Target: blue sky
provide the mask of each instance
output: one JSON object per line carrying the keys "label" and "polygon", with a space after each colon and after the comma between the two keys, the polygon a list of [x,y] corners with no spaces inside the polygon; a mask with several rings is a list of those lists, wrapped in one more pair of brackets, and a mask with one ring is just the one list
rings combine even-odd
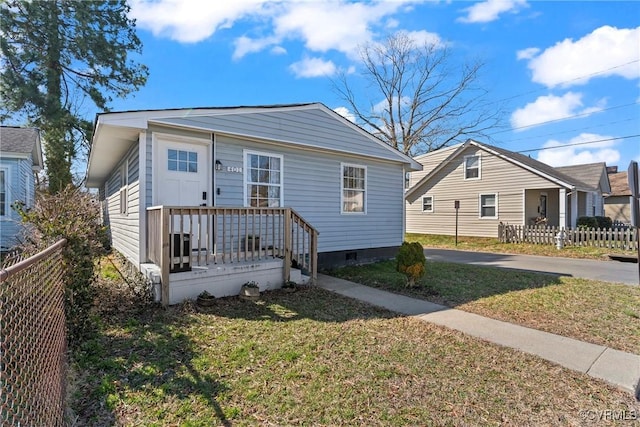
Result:
{"label": "blue sky", "polygon": [[[456,61],[479,58],[486,63],[481,79],[492,101],[506,105],[505,128],[491,132],[495,144],[514,151],[522,151],[554,166],[602,161],[626,171],[629,161],[640,159],[640,2],[590,1],[551,2],[512,0],[473,2],[451,1],[385,1],[381,2],[311,1],[289,1],[133,0],[131,14],[137,21],[138,34],[145,46],[140,60],[150,68],[148,84],[132,97],[112,103],[114,111],[126,110],[319,102],[348,116],[346,104],[332,89],[330,78],[342,70],[357,82],[359,72],[358,45],[379,41],[392,32],[403,31],[419,40],[434,40],[449,46]],[[539,151],[525,151],[552,146],[564,147]]]}

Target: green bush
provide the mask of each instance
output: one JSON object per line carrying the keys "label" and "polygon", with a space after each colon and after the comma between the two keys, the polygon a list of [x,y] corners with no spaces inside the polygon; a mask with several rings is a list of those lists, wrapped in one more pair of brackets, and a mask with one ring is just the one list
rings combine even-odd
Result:
{"label": "green bush", "polygon": [[417,242],[403,242],[400,248],[396,259],[397,261],[397,270],[407,276],[407,286],[411,287],[415,286],[417,280],[424,276],[426,271],[425,269],[426,259],[422,245]]}
{"label": "green bush", "polygon": [[72,186],[68,187],[56,194],[39,194],[36,199],[36,205],[31,209],[27,210],[22,206],[15,207],[24,222],[30,225],[30,235],[22,247],[29,253],[41,250],[63,238],[68,239],[63,251],[65,291],[65,312],[67,324],[68,343],[74,348],[90,335],[93,330],[90,314],[94,298],[93,282],[95,278],[95,258],[104,252],[103,243],[105,239],[106,229],[101,225],[99,204],[93,196]]}
{"label": "green bush", "polygon": [[598,222],[595,217],[585,216],[583,216],[578,218],[577,223],[577,227],[580,228],[597,228],[598,226]]}
{"label": "green bush", "polygon": [[595,218],[597,222],[600,229],[607,229],[612,227],[612,220],[610,217],[602,216],[596,216]]}

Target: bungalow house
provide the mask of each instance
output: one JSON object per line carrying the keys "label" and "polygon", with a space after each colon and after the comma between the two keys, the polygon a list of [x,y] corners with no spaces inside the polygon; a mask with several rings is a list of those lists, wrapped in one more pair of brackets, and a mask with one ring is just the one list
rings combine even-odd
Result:
{"label": "bungalow house", "polygon": [[631,192],[629,188],[627,171],[622,172],[618,172],[616,167],[607,168],[609,172],[608,176],[611,187],[611,191],[608,197],[604,201],[604,205],[605,215],[611,218],[614,224],[631,225]]}
{"label": "bungalow house", "polygon": [[34,128],[27,128],[0,126],[0,252],[8,251],[19,243],[23,229],[20,216],[10,207],[15,202],[24,203],[27,208],[32,207],[35,199],[36,175],[43,167],[43,160],[39,130]]}
{"label": "bungalow house", "polygon": [[245,281],[257,281],[262,289],[279,287],[286,280],[314,280],[318,267],[371,260],[393,256],[404,237],[404,206],[403,193],[405,174],[421,168],[419,164],[320,103],[251,107],[183,109],[113,112],[97,114],[86,179],[87,187],[98,189],[114,247],[156,284],[157,297],[165,304],[174,304],[206,290],[216,296],[236,295]]}
{"label": "bungalow house", "polygon": [[545,224],[552,226],[574,227],[578,217],[586,215],[603,215],[603,193],[609,193],[609,185],[604,164],[574,166],[563,169],[555,168],[524,155],[490,145],[469,140],[463,143],[414,158],[423,165],[423,170],[410,173],[409,189],[405,192],[407,224],[405,231],[415,233],[454,235],[456,226],[456,206],[458,206],[458,231],[459,235],[496,237],[500,222],[516,225]]}

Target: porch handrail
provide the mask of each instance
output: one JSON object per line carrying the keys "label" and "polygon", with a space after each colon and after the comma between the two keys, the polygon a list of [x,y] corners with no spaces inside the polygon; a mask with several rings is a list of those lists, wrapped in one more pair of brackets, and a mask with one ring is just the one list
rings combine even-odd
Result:
{"label": "porch handrail", "polygon": [[317,280],[317,257],[319,232],[293,208],[221,207],[154,206],[147,208],[147,258],[161,269],[161,299],[163,303],[168,302],[170,273],[180,271],[185,266],[195,265],[224,264],[273,258],[282,258],[284,262],[283,281],[290,280],[292,264],[301,270],[306,271],[313,283]]}

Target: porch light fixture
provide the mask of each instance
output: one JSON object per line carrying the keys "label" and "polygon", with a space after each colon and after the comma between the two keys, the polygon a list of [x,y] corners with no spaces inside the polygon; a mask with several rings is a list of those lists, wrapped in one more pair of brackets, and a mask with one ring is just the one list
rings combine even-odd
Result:
{"label": "porch light fixture", "polygon": [[215,170],[217,171],[221,171],[223,169],[223,165],[220,160],[216,160],[215,163]]}

